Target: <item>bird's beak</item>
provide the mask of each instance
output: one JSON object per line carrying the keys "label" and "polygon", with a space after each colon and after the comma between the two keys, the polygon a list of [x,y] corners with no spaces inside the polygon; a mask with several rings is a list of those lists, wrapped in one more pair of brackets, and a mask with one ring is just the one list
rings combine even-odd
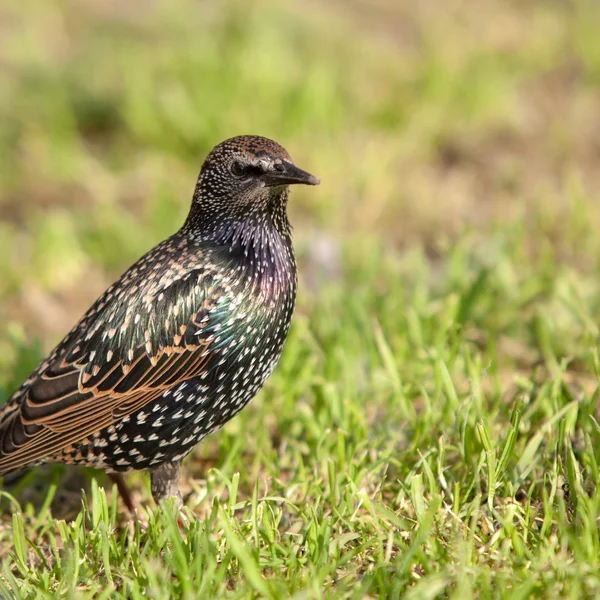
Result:
{"label": "bird's beak", "polygon": [[262,178],[266,186],[277,186],[295,184],[319,185],[320,181],[318,178],[288,162],[283,162],[276,165],[274,169],[264,174]]}

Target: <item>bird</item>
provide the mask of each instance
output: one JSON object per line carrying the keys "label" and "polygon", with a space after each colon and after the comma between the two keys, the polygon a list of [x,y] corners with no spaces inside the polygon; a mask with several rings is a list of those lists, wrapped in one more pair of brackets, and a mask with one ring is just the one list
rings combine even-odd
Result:
{"label": "bird", "polygon": [[198,176],[189,213],[182,227],[139,259],[104,292],[64,338],[38,366],[0,409],[0,477],[45,463],[60,463],[93,467],[112,474],[130,510],[134,507],[123,488],[122,474],[136,470],[150,471],[152,499],[158,504],[173,496],[180,509],[183,503],[178,484],[182,461],[202,439],[237,415],[264,385],[280,358],[290,326],[295,303],[298,279],[287,207],[290,184],[319,185],[320,179],[295,166],[288,152],[274,140],[254,135],[242,135],[222,141],[207,155]]}

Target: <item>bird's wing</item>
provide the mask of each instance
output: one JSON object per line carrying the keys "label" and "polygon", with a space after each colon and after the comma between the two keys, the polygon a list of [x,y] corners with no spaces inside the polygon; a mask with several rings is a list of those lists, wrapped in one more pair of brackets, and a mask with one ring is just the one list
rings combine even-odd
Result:
{"label": "bird's wing", "polygon": [[22,386],[0,413],[0,473],[14,470],[43,457],[54,455],[141,408],[158,397],[167,389],[204,372],[212,354],[218,351],[220,333],[216,336],[212,326],[227,320],[228,304],[221,301],[227,292],[210,271],[204,268],[196,268],[178,276],[165,278],[166,285],[149,284],[133,291],[113,286],[92,308],[66,339]]}

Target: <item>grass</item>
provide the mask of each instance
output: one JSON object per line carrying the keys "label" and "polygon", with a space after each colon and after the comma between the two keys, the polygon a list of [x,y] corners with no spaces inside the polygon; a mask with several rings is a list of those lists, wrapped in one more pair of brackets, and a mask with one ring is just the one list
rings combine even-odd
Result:
{"label": "grass", "polygon": [[149,516],[147,531],[132,523],[102,474],[56,466],[36,470],[2,493],[0,529],[0,597],[5,598],[509,598],[595,598],[600,593],[599,378],[600,268],[597,87],[600,71],[596,5],[592,2],[426,2],[418,5],[354,1],[297,7],[268,2],[193,4],[181,1],[151,5],[50,2],[10,7],[0,34],[5,77],[0,81],[0,237],[0,320],[0,391],[6,398],[97,296],[127,265],[182,223],[201,159],[213,144],[230,135],[253,131],[282,141],[300,165],[323,178],[320,189],[294,191],[290,206],[301,270],[300,300],[282,361],[266,387],[245,411],[199,446],[185,464],[184,489],[189,522],[180,532],[174,510],[155,511],[144,476],[129,477]]}

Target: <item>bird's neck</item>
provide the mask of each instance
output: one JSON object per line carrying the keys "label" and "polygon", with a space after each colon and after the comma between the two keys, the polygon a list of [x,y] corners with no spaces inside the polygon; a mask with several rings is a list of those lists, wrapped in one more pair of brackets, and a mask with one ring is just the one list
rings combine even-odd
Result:
{"label": "bird's neck", "polygon": [[230,248],[234,251],[242,251],[247,256],[253,255],[257,257],[274,252],[283,251],[287,246],[291,247],[291,227],[289,223],[286,210],[289,191],[288,187],[271,190],[268,196],[244,206],[227,199],[217,198],[202,198],[197,191],[189,214],[182,231],[201,242],[210,243]]}
{"label": "bird's neck", "polygon": [[204,214],[200,211],[192,211],[182,231],[193,238],[202,245],[209,245],[225,260],[234,261],[240,265],[247,278],[251,278],[262,291],[270,290],[281,292],[286,289],[293,290],[296,284],[296,266],[291,237],[291,227],[287,218],[285,201],[269,205],[269,210],[250,212],[242,216],[221,214],[213,218],[210,214]]}

